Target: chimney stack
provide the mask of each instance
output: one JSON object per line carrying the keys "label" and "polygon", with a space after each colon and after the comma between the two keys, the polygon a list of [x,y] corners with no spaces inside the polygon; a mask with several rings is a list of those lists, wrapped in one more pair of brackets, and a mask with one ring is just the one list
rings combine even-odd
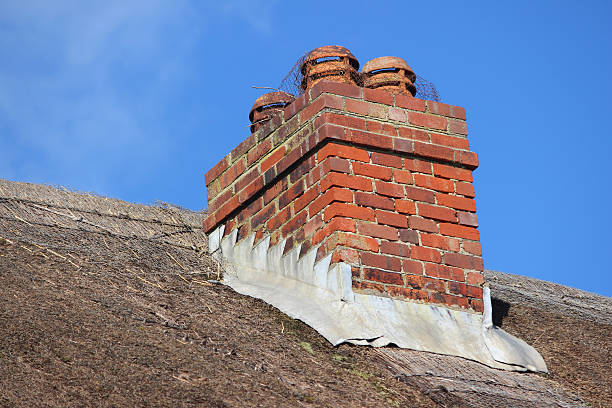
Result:
{"label": "chimney stack", "polygon": [[229,263],[225,282],[240,292],[259,297],[310,324],[334,344],[347,341],[359,344],[383,345],[394,342],[397,346],[467,357],[497,368],[546,371],[545,363],[531,347],[491,325],[490,300],[484,277],[472,174],[478,165],[478,156],[469,149],[465,108],[415,98],[415,74],[401,57],[377,57],[363,67],[363,88],[357,59],[345,47],[329,46],[312,50],[301,65],[303,94],[293,100],[288,94],[272,93],[259,97],[250,113],[254,133],[242,142],[205,175],[209,206],[203,230],[209,235],[211,253]]}

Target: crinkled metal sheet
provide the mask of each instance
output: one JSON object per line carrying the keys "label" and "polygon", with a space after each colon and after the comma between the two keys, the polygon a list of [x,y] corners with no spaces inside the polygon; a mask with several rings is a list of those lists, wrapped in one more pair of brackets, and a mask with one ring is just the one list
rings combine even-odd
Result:
{"label": "crinkled metal sheet", "polygon": [[334,345],[346,342],[377,347],[393,344],[399,347],[461,357],[480,362],[490,367],[508,370],[547,372],[546,364],[537,351],[524,342],[494,326],[491,321],[491,307],[488,288],[485,288],[485,315],[433,305],[398,300],[385,297],[353,293],[350,266],[342,263],[330,267],[331,255],[315,264],[316,246],[298,260],[300,245],[284,254],[284,241],[273,247],[269,247],[269,237],[263,239],[254,247],[254,234],[236,243],[237,230],[222,238],[223,232],[221,227],[210,235],[210,247],[214,256],[225,262],[224,283],[240,293],[261,299],[276,307],[293,318],[301,320],[312,327]]}

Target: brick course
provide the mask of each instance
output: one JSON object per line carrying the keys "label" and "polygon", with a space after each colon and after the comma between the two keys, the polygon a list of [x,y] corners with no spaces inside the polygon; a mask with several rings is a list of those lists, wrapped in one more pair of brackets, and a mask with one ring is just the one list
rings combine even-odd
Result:
{"label": "brick course", "polygon": [[478,165],[477,155],[469,150],[464,108],[351,85],[321,81],[275,116],[218,163],[205,176],[210,211],[203,225],[206,233],[225,223],[225,235],[237,229],[239,240],[255,232],[257,241],[270,234],[271,246],[286,238],[285,252],[301,244],[303,254],[317,247],[317,260],[330,254],[333,262],[346,262],[353,268],[353,290],[419,302],[428,302],[482,313],[482,262],[471,173]]}

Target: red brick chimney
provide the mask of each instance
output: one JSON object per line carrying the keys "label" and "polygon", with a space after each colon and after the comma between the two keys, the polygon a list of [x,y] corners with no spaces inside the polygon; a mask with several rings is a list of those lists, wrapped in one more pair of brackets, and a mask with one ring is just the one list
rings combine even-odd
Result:
{"label": "red brick chimney", "polygon": [[[255,131],[208,172],[205,177],[209,207],[203,230],[210,235],[211,252],[223,250],[222,256],[239,265],[238,269],[259,270],[247,279],[272,282],[292,280],[324,291],[305,294],[304,300],[332,292],[342,302],[367,304],[355,320],[379,320],[386,313],[399,313],[383,324],[387,336],[393,336],[388,327],[404,324],[401,313],[409,313],[417,323],[432,319],[421,331],[431,333],[432,338],[414,340],[411,332],[404,336],[406,347],[464,356],[493,366],[522,365],[545,372],[546,366],[537,352],[516,338],[512,351],[500,358],[465,350],[495,348],[488,339],[502,331],[484,335],[480,325],[491,330],[488,287],[483,298],[483,270],[472,173],[478,166],[478,156],[469,149],[465,108],[413,98],[415,74],[401,58],[383,57],[368,62],[359,76],[357,59],[344,47],[323,47],[308,54],[302,67],[304,94],[260,123]],[[269,302],[293,312],[335,342],[355,337],[351,334],[325,334],[328,320],[339,320],[342,312],[322,322],[300,314],[298,305],[283,307],[286,298]],[[513,355],[524,355],[527,347],[532,360],[516,362]],[[266,296],[244,290],[249,295],[274,298],[273,290]],[[460,341],[446,335],[453,331]],[[368,314],[371,308],[378,310],[375,315]],[[449,318],[440,310],[447,309]]]}
{"label": "red brick chimney", "polygon": [[204,224],[206,233],[225,223],[225,236],[235,229],[239,231],[238,241],[255,232],[257,241],[270,234],[271,246],[286,238],[284,253],[301,243],[301,255],[319,244],[317,259],[332,253],[332,262],[346,262],[352,266],[354,290],[371,292],[421,302],[430,302],[482,312],[482,262],[471,173],[478,165],[477,155],[469,150],[465,110],[460,107],[413,98],[409,92],[392,94],[389,90],[363,88],[345,83],[319,81],[242,143],[205,175],[209,204],[209,214]]}

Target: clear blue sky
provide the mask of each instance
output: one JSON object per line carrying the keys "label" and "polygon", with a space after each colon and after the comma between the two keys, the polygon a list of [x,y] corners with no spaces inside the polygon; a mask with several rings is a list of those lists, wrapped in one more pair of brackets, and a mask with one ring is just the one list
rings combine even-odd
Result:
{"label": "clear blue sky", "polygon": [[206,205],[203,174],[248,135],[248,110],[260,92],[250,86],[277,86],[300,55],[318,46],[336,44],[348,47],[362,64],[374,57],[390,55],[404,57],[416,73],[435,83],[444,102],[467,107],[470,145],[480,156],[480,167],[474,174],[485,268],[536,277],[612,296],[612,135],[610,121],[612,117],[612,3],[607,1],[558,1],[468,2],[448,1],[346,2],[216,1],[23,1],[0,0],[0,178],[58,185],[144,203],[160,200],[199,210]]}

